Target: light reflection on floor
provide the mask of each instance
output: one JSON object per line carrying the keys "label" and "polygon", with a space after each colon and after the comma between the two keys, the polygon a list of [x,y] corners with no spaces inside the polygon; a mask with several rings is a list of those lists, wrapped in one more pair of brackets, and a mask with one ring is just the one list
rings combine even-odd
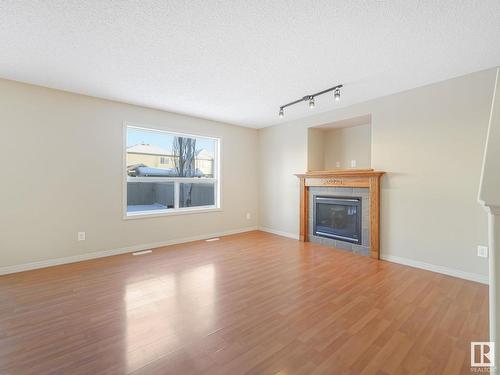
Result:
{"label": "light reflection on floor", "polygon": [[[159,358],[160,355],[180,349],[180,342],[186,342],[189,338],[212,332],[214,328],[215,288],[215,266],[211,263],[183,272],[175,273],[133,282],[127,284],[125,294],[126,332],[126,348],[127,370],[133,371]],[[188,316],[189,320],[184,319]]]}

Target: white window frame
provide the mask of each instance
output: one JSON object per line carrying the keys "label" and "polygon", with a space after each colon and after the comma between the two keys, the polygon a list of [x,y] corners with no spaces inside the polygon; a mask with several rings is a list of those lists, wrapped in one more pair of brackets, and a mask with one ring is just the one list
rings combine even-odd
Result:
{"label": "white window frame", "polygon": [[[221,151],[222,137],[202,134],[187,133],[180,130],[169,128],[161,128],[150,125],[143,125],[127,122],[123,122],[123,138],[122,155],[123,159],[122,168],[123,183],[122,196],[123,220],[179,215],[222,211],[221,186]],[[214,178],[167,177],[132,177],[127,175],[127,130],[129,128],[170,134],[176,136],[211,139],[216,142],[214,161]],[[127,185],[129,181],[138,182],[174,182],[174,208],[160,210],[129,212],[127,210]],[[180,183],[208,183],[215,182],[215,204],[208,206],[186,207],[178,207],[179,203]]]}

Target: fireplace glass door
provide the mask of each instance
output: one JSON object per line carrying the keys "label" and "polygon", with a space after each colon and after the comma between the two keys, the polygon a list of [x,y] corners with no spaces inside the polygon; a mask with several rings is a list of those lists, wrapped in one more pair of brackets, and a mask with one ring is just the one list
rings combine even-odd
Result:
{"label": "fireplace glass door", "polygon": [[314,196],[314,222],[313,233],[317,236],[325,237],[339,240],[357,244],[361,244],[361,198],[353,197],[334,197]]}

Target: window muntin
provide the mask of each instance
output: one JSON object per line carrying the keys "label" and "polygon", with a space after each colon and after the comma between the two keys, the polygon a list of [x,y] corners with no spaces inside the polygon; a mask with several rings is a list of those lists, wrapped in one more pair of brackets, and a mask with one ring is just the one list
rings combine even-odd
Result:
{"label": "window muntin", "polygon": [[125,213],[127,217],[168,214],[179,212],[207,210],[219,208],[219,167],[218,169],[220,139],[209,137],[131,126],[125,126],[126,146],[125,150],[126,168],[124,172],[126,177],[125,202]]}

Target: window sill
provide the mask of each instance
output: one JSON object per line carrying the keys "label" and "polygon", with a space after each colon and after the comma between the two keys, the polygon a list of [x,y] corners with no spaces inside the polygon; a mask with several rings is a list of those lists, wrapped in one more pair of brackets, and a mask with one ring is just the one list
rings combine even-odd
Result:
{"label": "window sill", "polygon": [[181,215],[185,215],[194,214],[216,212],[221,212],[222,210],[221,208],[213,207],[201,207],[197,208],[188,208],[157,210],[153,212],[149,211],[139,211],[131,213],[125,213],[123,220],[130,220],[147,218],[160,217]]}

